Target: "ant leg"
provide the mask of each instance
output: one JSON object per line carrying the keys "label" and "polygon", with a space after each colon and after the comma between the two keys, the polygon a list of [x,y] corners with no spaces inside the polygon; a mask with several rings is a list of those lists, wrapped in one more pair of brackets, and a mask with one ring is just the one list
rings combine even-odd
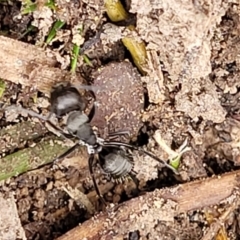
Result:
{"label": "ant leg", "polygon": [[49,120],[53,114],[52,109],[48,115],[47,115],[46,119]]}
{"label": "ant leg", "polygon": [[[54,163],[58,163],[58,162],[66,157],[72,152],[79,146],[79,143],[76,144],[72,147],[59,156],[53,160],[53,161],[42,164],[35,168],[28,170],[26,171],[29,172],[31,172],[39,169],[46,166],[50,165]],[[17,176],[24,175],[22,174],[27,173],[25,172],[22,173]]]}
{"label": "ant leg", "polygon": [[76,143],[76,144],[72,146],[72,147],[67,150],[62,154],[53,160],[53,163],[56,163],[65,158],[70,154],[78,147],[79,147],[79,143]]}
{"label": "ant leg", "polygon": [[113,137],[122,135],[126,135],[130,136],[130,132],[127,130],[119,130],[121,131],[112,132],[108,134],[109,137]]}
{"label": "ant leg", "polygon": [[73,135],[66,133],[59,128],[49,120],[47,118],[46,123],[47,123],[55,130],[60,133],[60,135],[64,138],[69,139],[73,138]]}
{"label": "ant leg", "polygon": [[95,190],[96,190],[97,194],[99,197],[102,203],[106,206],[107,206],[107,204],[104,199],[102,195],[101,194],[99,189],[94,175],[93,168],[94,154],[91,154],[88,160],[88,162],[90,174],[92,178]]}
{"label": "ant leg", "polygon": [[5,111],[9,111],[13,110],[19,113],[20,115],[22,112],[26,113],[26,114],[39,119],[46,121],[47,119],[47,118],[36,112],[32,110],[29,110],[19,106],[14,105],[10,105],[12,106],[9,106],[5,108],[2,109]]}
{"label": "ant leg", "polygon": [[93,105],[88,115],[88,122],[91,122],[95,114],[95,105],[97,104],[93,103]]}
{"label": "ant leg", "polygon": [[135,150],[143,153],[149,156],[157,161],[161,163],[165,166],[170,169],[177,175],[179,175],[178,171],[173,167],[165,162],[165,161],[160,159],[156,156],[150,152],[144,150],[139,148],[139,147],[134,146],[129,144],[115,141],[105,141],[103,144],[103,146],[110,147],[121,147],[121,146],[131,149],[131,150]]}

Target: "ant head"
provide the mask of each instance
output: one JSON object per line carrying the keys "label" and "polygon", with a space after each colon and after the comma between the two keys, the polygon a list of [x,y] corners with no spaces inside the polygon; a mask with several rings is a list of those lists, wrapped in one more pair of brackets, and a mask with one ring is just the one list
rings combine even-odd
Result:
{"label": "ant head", "polygon": [[61,84],[54,87],[53,87],[50,95],[51,111],[51,112],[55,113],[59,117],[68,113],[72,111],[77,110],[83,111],[86,107],[86,104],[79,92],[72,84],[68,83],[66,84]]}

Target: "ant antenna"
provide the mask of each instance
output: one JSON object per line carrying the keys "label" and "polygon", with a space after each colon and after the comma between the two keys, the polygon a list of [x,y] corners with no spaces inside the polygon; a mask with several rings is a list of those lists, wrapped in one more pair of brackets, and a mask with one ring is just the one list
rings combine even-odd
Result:
{"label": "ant antenna", "polygon": [[25,113],[30,116],[33,117],[37,118],[46,122],[54,129],[58,132],[59,132],[61,136],[68,139],[74,137],[70,134],[68,134],[64,132],[53,123],[49,120],[49,119],[51,115],[46,116],[48,117],[43,116],[40,114],[32,110],[29,110],[19,106],[15,105],[12,105],[2,109],[5,111],[9,111],[13,110],[19,113],[19,114],[24,113]]}

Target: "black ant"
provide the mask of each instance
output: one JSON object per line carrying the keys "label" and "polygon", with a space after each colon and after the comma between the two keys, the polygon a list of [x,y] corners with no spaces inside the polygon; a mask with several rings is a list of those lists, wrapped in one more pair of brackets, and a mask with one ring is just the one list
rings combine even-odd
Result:
{"label": "black ant", "polygon": [[[89,156],[88,163],[90,172],[97,194],[102,202],[106,204],[98,188],[94,174],[93,167],[95,156],[97,154],[99,155],[100,165],[105,172],[115,179],[121,179],[134,173],[133,169],[134,163],[131,157],[127,152],[126,149],[138,151],[144,153],[162,164],[173,171],[175,174],[179,174],[173,167],[150,152],[144,150],[136,146],[122,142],[103,139],[97,136],[90,124],[95,112],[95,106],[94,104],[88,116],[84,112],[86,105],[84,100],[75,86],[69,83],[67,84],[61,84],[53,88],[50,95],[50,99],[51,109],[49,117],[44,117],[30,110],[23,109],[16,106],[11,106],[5,109],[12,109],[26,112],[33,117],[39,118],[47,122],[65,138],[73,138],[78,139],[77,143],[60,156],[56,158],[53,162],[59,161],[67,156],[71,153],[78,147],[81,145],[86,145]],[[67,128],[68,133],[65,132],[50,121],[50,114],[54,114],[59,118],[67,114],[66,130]],[[123,131],[109,134],[109,137],[127,134]],[[94,98],[96,101],[94,91],[89,90]]]}

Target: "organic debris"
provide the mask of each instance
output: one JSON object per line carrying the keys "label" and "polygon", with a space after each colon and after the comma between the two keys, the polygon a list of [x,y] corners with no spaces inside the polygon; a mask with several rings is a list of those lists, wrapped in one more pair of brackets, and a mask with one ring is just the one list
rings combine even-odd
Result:
{"label": "organic debris", "polygon": [[[239,225],[239,193],[237,184],[239,176],[240,155],[239,136],[240,105],[239,100],[240,56],[239,52],[240,6],[237,0],[221,0],[210,2],[206,0],[193,1],[173,0],[168,1],[144,0],[121,1],[101,0],[86,0],[80,1],[50,0],[46,1],[0,1],[0,56],[0,78],[4,80],[0,96],[0,126],[1,148],[1,179],[7,179],[1,183],[2,201],[6,206],[6,199],[16,203],[18,214],[14,211],[12,216],[13,222],[7,221],[4,229],[13,229],[12,233],[17,233],[11,223],[16,223],[19,235],[24,228],[26,239],[53,239],[62,235],[67,231],[81,224],[79,228],[69,232],[68,236],[79,239],[100,236],[104,239],[159,239],[160,235],[168,239],[207,239],[221,237],[236,240],[240,234]],[[89,155],[85,147],[78,148],[68,157],[59,162],[43,167],[38,165],[53,161],[58,154],[73,145],[72,141],[53,136],[60,131],[52,131],[45,123],[50,110],[49,95],[51,88],[61,82],[70,82],[76,86],[87,105],[86,114],[95,106],[95,115],[91,123],[100,138],[105,138],[112,132],[125,131],[129,136],[118,136],[120,141],[134,144],[147,151],[151,151],[162,160],[161,164],[141,152],[133,151],[134,165],[130,177],[113,182],[110,176],[104,172],[97,158],[93,170],[102,196],[109,205],[106,209],[100,202],[92,183],[87,162]],[[66,131],[64,119],[51,117],[55,124]],[[163,161],[171,163],[179,174],[175,174],[163,165]],[[37,114],[30,117],[27,111],[18,111],[24,108]],[[40,169],[23,174],[27,170],[36,167]],[[91,216],[102,210],[104,212],[88,220]],[[38,120],[35,115],[45,116]],[[12,111],[4,111],[6,107]]]}

